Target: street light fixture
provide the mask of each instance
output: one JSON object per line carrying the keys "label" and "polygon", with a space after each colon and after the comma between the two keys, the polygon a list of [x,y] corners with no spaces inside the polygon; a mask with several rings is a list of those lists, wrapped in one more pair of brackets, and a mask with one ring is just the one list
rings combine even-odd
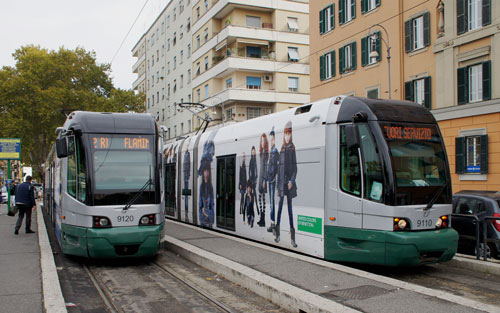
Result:
{"label": "street light fixture", "polygon": [[[374,27],[379,27],[384,30],[385,33],[387,38],[386,42],[381,36],[380,38],[385,44],[387,48],[388,73],[388,95],[390,100],[391,98],[391,80],[390,61],[391,57],[390,53],[391,47],[389,41],[389,36],[387,31],[385,27],[378,23],[371,26],[368,31],[369,36],[372,36],[372,39],[376,39],[378,37],[376,33],[372,34],[370,30]],[[369,55],[370,60],[373,57],[377,59],[379,55],[377,51],[371,51]]]}

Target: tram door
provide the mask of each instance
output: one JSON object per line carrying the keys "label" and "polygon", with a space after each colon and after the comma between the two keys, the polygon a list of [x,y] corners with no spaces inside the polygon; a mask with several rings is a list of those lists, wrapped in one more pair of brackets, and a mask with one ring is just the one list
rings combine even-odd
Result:
{"label": "tram door", "polygon": [[165,203],[165,210],[167,215],[171,216],[175,216],[176,201],[175,192],[175,173],[176,163],[170,163],[165,165]]}
{"label": "tram door", "polygon": [[217,157],[217,176],[216,209],[216,225],[218,227],[230,230],[235,230],[235,180],[236,158],[235,154],[230,156]]}

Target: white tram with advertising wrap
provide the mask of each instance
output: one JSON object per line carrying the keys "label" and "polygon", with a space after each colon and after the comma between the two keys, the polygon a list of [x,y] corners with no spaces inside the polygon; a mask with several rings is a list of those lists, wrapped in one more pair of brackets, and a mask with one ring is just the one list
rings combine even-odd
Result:
{"label": "white tram with advertising wrap", "polygon": [[162,142],[157,123],[150,114],[121,113],[101,113],[76,111],[69,115],[63,127],[57,128],[58,138],[45,164],[44,208],[47,212],[63,253],[93,258],[138,257],[152,256],[156,254],[164,234],[164,215]]}
{"label": "white tram with advertising wrap", "polygon": [[166,214],[170,218],[300,252],[329,260],[401,266],[449,261],[456,252],[458,235],[450,226],[450,215],[452,211],[451,182],[445,147],[437,122],[429,111],[421,105],[403,101],[380,100],[341,96],[321,100],[285,111],[218,128],[166,145],[164,149]]}

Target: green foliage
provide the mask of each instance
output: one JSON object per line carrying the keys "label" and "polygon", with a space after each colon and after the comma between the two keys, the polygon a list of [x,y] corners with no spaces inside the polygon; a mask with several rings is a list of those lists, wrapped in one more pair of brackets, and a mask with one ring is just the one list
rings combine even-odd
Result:
{"label": "green foliage", "polygon": [[66,118],[63,112],[67,113],[78,110],[108,112],[144,111],[144,94],[135,95],[133,91],[114,88],[110,74],[110,64],[97,64],[95,53],[86,51],[82,48],[69,50],[62,47],[57,51],[44,49],[33,45],[21,47],[13,55],[16,61],[15,67],[3,67],[0,71],[0,137],[12,137],[21,138],[22,144],[22,161],[33,166],[34,177],[41,177],[42,170],[41,165],[45,160],[56,137],[55,129],[63,124]]}

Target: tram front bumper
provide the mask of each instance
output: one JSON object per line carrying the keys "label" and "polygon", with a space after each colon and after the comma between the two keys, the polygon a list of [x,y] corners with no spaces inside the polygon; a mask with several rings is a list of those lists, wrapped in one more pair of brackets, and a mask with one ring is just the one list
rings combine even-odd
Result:
{"label": "tram front bumper", "polygon": [[163,224],[152,226],[140,226],[122,227],[104,228],[100,229],[94,228],[84,228],[65,225],[63,231],[67,239],[74,238],[71,240],[63,239],[63,251],[64,253],[96,258],[142,257],[154,256],[157,253],[162,236],[164,227],[164,222]]}

